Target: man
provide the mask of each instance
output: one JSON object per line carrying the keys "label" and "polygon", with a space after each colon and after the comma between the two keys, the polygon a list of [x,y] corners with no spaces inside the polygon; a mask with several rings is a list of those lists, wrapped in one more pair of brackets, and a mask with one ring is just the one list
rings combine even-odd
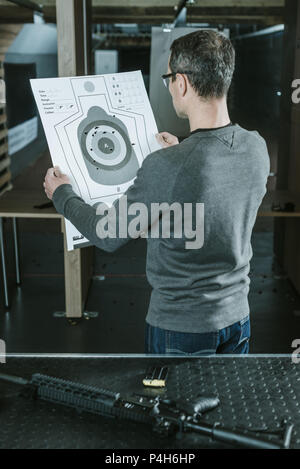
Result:
{"label": "man", "polygon": [[[266,190],[266,184],[269,171],[269,158],[265,142],[257,132],[246,130],[230,122],[226,100],[234,69],[235,54],[231,42],[222,34],[209,30],[200,30],[175,40],[172,45],[167,74],[162,77],[167,83],[177,115],[189,119],[191,134],[179,144],[176,136],[163,132],[157,136],[164,148],[149,155],[143,163],[132,186],[126,192],[128,205],[138,202],[145,204],[151,210],[152,203],[204,204],[204,245],[196,249],[186,249],[186,237],[152,238],[148,236],[147,267],[147,278],[153,289],[146,319],[146,353],[193,355],[221,353],[248,353],[250,330],[248,297],[249,285],[249,262],[252,256],[251,235],[257,212]],[[94,208],[87,205],[74,193],[67,177],[52,169],[47,174],[44,185],[48,197],[53,200],[56,209],[73,223],[81,233],[97,246],[105,250],[113,251],[131,238],[112,238],[100,239],[99,222],[101,215],[97,215]],[[118,218],[119,201],[114,204]],[[139,234],[143,236],[146,228],[141,226]]]}

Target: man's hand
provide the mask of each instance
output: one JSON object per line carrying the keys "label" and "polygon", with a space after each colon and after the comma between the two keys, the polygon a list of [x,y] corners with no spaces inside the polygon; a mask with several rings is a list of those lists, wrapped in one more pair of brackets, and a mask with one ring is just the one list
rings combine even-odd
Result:
{"label": "man's hand", "polygon": [[54,192],[60,185],[66,184],[70,184],[70,179],[65,175],[61,173],[60,169],[56,165],[56,167],[48,169],[47,174],[46,172],[45,180],[43,184],[47,197],[51,200]]}
{"label": "man's hand", "polygon": [[179,144],[179,141],[177,137],[167,132],[163,132],[156,134],[156,138],[159,144],[164,148],[165,148]]}

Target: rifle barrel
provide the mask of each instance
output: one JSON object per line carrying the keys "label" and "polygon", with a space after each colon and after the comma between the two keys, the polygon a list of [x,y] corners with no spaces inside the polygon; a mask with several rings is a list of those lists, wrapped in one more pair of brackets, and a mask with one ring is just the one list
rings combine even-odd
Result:
{"label": "rifle barrel", "polygon": [[209,436],[214,440],[223,442],[227,443],[231,445],[235,445],[249,448],[264,449],[282,449],[284,446],[277,444],[273,442],[260,439],[250,436],[246,435],[221,427],[218,428],[218,425],[210,425],[201,423],[195,424],[187,423],[186,427],[196,432],[204,435]]}
{"label": "rifle barrel", "polygon": [[0,380],[4,381],[9,382],[20,385],[25,385],[29,383],[29,381],[24,379],[20,377],[12,376],[1,373],[0,374]]}

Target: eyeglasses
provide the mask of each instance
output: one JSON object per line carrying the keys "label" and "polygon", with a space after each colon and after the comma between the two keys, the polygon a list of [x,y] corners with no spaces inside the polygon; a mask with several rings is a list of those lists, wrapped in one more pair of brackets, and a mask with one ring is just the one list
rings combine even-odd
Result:
{"label": "eyeglasses", "polygon": [[176,72],[174,72],[167,74],[162,75],[161,77],[166,88],[170,87],[169,86],[169,81],[172,76],[176,76],[178,74],[176,73],[183,74],[191,74],[195,72],[189,71],[182,72],[178,71]]}

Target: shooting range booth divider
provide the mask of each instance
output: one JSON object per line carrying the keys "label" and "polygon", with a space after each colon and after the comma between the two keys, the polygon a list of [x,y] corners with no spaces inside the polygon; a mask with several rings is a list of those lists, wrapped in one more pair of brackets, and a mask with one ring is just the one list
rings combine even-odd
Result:
{"label": "shooting range booth divider", "polygon": [[12,188],[11,179],[10,162],[11,162],[8,150],[8,134],[7,123],[6,106],[4,100],[4,91],[5,91],[3,83],[5,82],[4,67],[4,60],[6,51],[14,40],[21,28],[21,25],[0,24],[0,88],[1,86],[0,93],[0,196]]}

